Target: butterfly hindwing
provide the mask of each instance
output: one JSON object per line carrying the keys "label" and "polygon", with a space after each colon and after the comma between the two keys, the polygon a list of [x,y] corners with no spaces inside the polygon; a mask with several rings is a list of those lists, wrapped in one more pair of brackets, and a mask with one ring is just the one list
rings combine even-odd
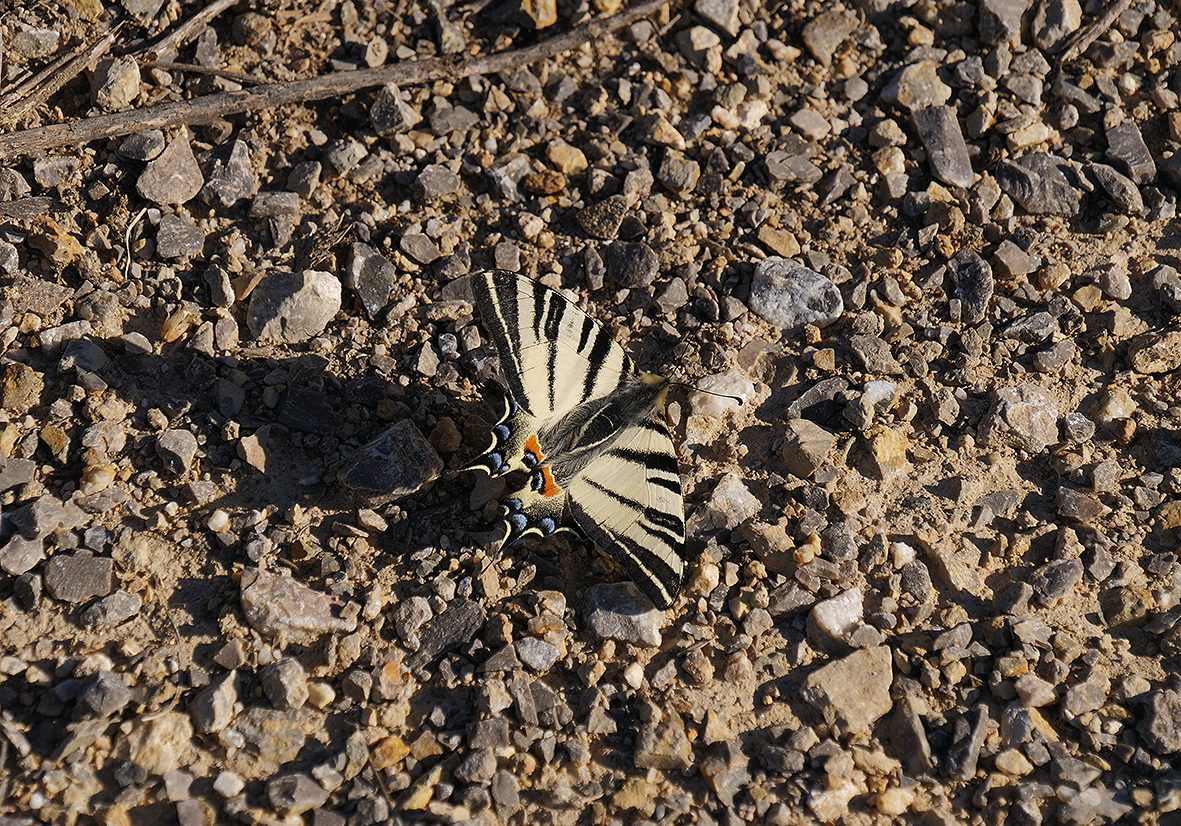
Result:
{"label": "butterfly hindwing", "polygon": [[668,607],[678,592],[684,577],[684,508],[676,455],[670,435],[663,423],[649,419],[627,426],[612,447],[594,460],[569,485],[570,514],[581,530],[614,558],[659,607]]}
{"label": "butterfly hindwing", "polygon": [[601,325],[563,296],[526,277],[505,271],[494,270],[474,276],[472,282],[475,305],[499,352],[503,377],[514,400],[530,415],[543,419],[563,413],[588,400],[608,394],[636,374],[632,361]]}

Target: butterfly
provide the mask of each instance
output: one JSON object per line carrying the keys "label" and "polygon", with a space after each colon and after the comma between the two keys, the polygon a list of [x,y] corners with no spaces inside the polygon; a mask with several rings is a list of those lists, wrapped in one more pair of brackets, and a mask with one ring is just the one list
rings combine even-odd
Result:
{"label": "butterfly", "polygon": [[502,500],[507,542],[569,530],[570,523],[611,556],[659,608],[670,607],[685,577],[685,528],[683,498],[675,449],[663,416],[670,380],[638,369],[620,345],[595,320],[562,295],[527,277],[498,269],[472,275],[474,305],[497,350],[506,391],[502,416],[492,429],[492,444],[467,468],[482,470],[496,477],[523,470],[526,482]]}

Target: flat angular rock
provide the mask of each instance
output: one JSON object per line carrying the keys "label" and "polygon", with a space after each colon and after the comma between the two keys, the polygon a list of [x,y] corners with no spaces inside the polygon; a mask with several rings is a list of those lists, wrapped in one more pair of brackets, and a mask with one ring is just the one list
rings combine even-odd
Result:
{"label": "flat angular rock", "polygon": [[68,603],[81,603],[110,593],[113,579],[113,560],[108,557],[97,557],[87,551],[79,551],[71,555],[59,553],[46,564],[44,578],[47,591],[55,598]]}
{"label": "flat angular rock", "polygon": [[1091,164],[1087,169],[1098,182],[1108,196],[1120,209],[1124,214],[1133,215],[1145,215],[1146,211],[1142,196],[1136,184],[1129,178],[1122,174],[1114,168],[1105,164]]}
{"label": "flat angular rock", "polygon": [[962,308],[961,317],[964,322],[974,324],[983,320],[994,292],[995,285],[991,266],[972,249],[964,249],[955,256],[950,263],[956,287],[956,297],[960,299]]}
{"label": "flat angular rock", "polygon": [[981,0],[978,7],[979,15],[978,26],[982,42],[995,46],[1020,38],[1023,17],[1030,5],[1030,0]]}
{"label": "flat angular rock", "polygon": [[892,704],[890,690],[893,680],[893,662],[890,648],[885,645],[856,651],[816,670],[805,679],[801,692],[801,699],[815,710],[826,722],[839,724],[843,730],[855,735],[867,732],[877,720],[890,711]]}
{"label": "flat angular rock", "polygon": [[758,263],[752,282],[749,303],[750,309],[766,321],[781,328],[784,333],[796,332],[808,324],[825,327],[839,319],[845,309],[839,289],[827,277],[789,259],[770,257]]}
{"label": "flat angular rock", "polygon": [[116,626],[138,614],[142,607],[142,598],[138,595],[119,589],[88,607],[83,613],[81,618],[84,625],[88,627],[99,628]]}
{"label": "flat angular rock", "polygon": [[199,193],[205,180],[193,154],[187,133],[183,132],[174,138],[158,156],[147,165],[137,181],[137,190],[144,199],[160,205],[178,205],[189,201]]}
{"label": "flat angular rock", "polygon": [[1173,373],[1181,368],[1181,331],[1173,330],[1163,334],[1151,333],[1134,340],[1129,350],[1129,361],[1134,371],[1143,374],[1158,374]]}
{"label": "flat angular rock", "polygon": [[346,283],[356,294],[369,318],[374,319],[389,302],[390,292],[396,282],[398,274],[393,264],[369,245],[358,242],[352,245],[351,256],[346,278]]}
{"label": "flat angular rock", "polygon": [[407,661],[407,666],[411,671],[427,666],[443,654],[469,643],[479,632],[486,622],[486,616],[482,607],[474,601],[466,599],[454,599],[445,610],[428,621],[419,632],[420,648]]}
{"label": "flat angular rock", "polygon": [[1059,442],[1059,411],[1056,401],[1045,389],[1033,384],[1026,383],[1017,386],[1000,388],[995,392],[992,405],[982,421],[980,431],[982,445],[997,445],[1011,440],[1020,448],[1030,453],[1038,453]]}
{"label": "flat angular rock", "polygon": [[643,288],[652,284],[658,274],[659,258],[653,249],[646,243],[618,241],[607,246],[604,257],[608,275],[621,286],[629,288]]}
{"label": "flat angular rock", "polygon": [[834,54],[839,46],[856,30],[859,21],[855,13],[842,9],[834,9],[820,14],[805,25],[802,34],[802,39],[805,47],[815,60],[825,66],[831,65]]}
{"label": "flat angular rock", "polygon": [[708,22],[733,37],[738,34],[740,25],[739,14],[739,4],[737,0],[696,0],[694,8],[698,15]]}
{"label": "flat angular rock", "polygon": [[1063,48],[1068,37],[1080,28],[1082,21],[1082,7],[1078,0],[1045,0],[1036,4],[1034,17],[1031,22],[1031,31],[1034,42],[1044,53],[1055,54]]}
{"label": "flat angular rock", "polygon": [[0,570],[14,576],[19,576],[31,570],[45,558],[43,538],[28,538],[19,534],[13,534],[0,549]]}
{"label": "flat angular rock", "polygon": [[170,429],[161,434],[156,440],[156,453],[164,462],[167,468],[175,475],[183,475],[190,467],[199,448],[198,441],[191,431],[180,429]]}
{"label": "flat angular rock", "polygon": [[356,621],[341,618],[339,606],[327,595],[303,585],[291,577],[283,576],[248,567],[243,573],[240,582],[240,595],[243,614],[250,625],[265,636],[298,642],[310,642],[327,633],[348,633],[355,629]]}
{"label": "flat angular rock", "polygon": [[601,640],[611,639],[647,647],[658,647],[661,643],[661,627],[663,623],[663,615],[633,582],[608,584],[598,584],[588,588],[585,597],[584,614],[588,627]]}
{"label": "flat angular rock", "polygon": [[1174,754],[1181,751],[1181,692],[1168,688],[1162,688],[1153,692],[1149,698],[1147,708],[1139,727],[1141,737],[1150,749],[1160,755]]}
{"label": "flat angular rock", "polygon": [[951,89],[938,75],[937,64],[927,59],[906,66],[892,78],[883,91],[881,96],[888,102],[895,103],[904,109],[912,111],[925,108],[942,106],[948,102],[951,96]]}
{"label": "flat angular rock", "polygon": [[251,294],[247,322],[252,333],[257,339],[293,343],[305,341],[320,334],[341,308],[341,282],[333,275],[326,272],[308,270],[299,273],[285,272],[273,273],[264,279]]}
{"label": "flat angular rock", "polygon": [[1123,171],[1137,184],[1150,183],[1156,176],[1156,166],[1137,124],[1130,120],[1107,129],[1106,136],[1108,145],[1107,156],[1115,166]]}
{"label": "flat angular rock", "polygon": [[653,768],[668,771],[686,770],[692,764],[693,758],[692,746],[687,736],[684,723],[679,714],[670,707],[657,711],[653,706],[651,717],[641,728],[637,737],[634,759],[637,768]]}
{"label": "flat angular rock", "polygon": [[803,479],[809,479],[829,457],[836,440],[836,435],[808,419],[797,418],[787,421],[782,457],[787,468],[791,473]]}
{"label": "flat angular rock", "polygon": [[847,650],[851,634],[863,624],[864,612],[862,591],[858,588],[854,588],[815,604],[809,612],[807,623],[807,630],[810,641],[819,648],[826,650]]}
{"label": "flat angular rock", "polygon": [[591,237],[603,240],[610,240],[616,237],[627,210],[627,199],[621,195],[614,195],[586,207],[576,215],[576,220],[580,227]]}
{"label": "flat angular rock", "polygon": [[1036,153],[1024,156],[1016,161],[1004,161],[995,168],[994,175],[1007,195],[1027,213],[1070,216],[1078,213],[1082,195],[1080,188],[1073,184],[1068,176],[1068,165],[1060,159],[1045,153]]}
{"label": "flat angular rock", "polygon": [[435,480],[443,470],[443,462],[431,444],[411,421],[403,420],[395,424],[360,450],[342,467],[339,477],[341,483],[352,492],[365,498],[370,505],[387,503],[416,492]]}
{"label": "flat angular rock", "polygon": [[159,256],[169,259],[187,259],[201,254],[204,245],[205,237],[203,232],[191,219],[183,215],[167,214],[161,217],[156,239],[156,249]]}
{"label": "flat angular rock", "polygon": [[258,190],[259,182],[254,170],[248,145],[244,140],[238,139],[233,142],[228,158],[218,157],[214,159],[209,176],[201,192],[203,200],[215,207],[230,208],[242,200],[253,197]]}
{"label": "flat angular rock", "polygon": [[415,181],[414,190],[417,198],[426,201],[432,201],[453,195],[459,191],[461,184],[459,177],[447,167],[440,164],[430,164],[422,169]]}
{"label": "flat angular rock", "polygon": [[234,706],[237,701],[236,672],[232,672],[197,692],[188,707],[196,730],[203,733],[216,733],[226,728],[232,722],[234,714]]}
{"label": "flat angular rock", "polygon": [[273,809],[281,815],[296,816],[318,809],[327,802],[329,795],[328,791],[306,774],[299,772],[278,777],[267,783],[267,795]]}
{"label": "flat angular rock", "polygon": [[933,176],[946,183],[966,189],[971,187],[974,177],[967,146],[954,110],[946,105],[917,109],[912,114],[916,129],[926,151]]}

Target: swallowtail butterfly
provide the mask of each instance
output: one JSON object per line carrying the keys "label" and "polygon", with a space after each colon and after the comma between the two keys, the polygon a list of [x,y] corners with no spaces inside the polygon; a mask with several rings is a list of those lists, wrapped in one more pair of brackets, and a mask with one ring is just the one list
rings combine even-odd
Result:
{"label": "swallowtail butterfly", "polygon": [[639,371],[626,353],[597,322],[562,295],[526,277],[496,269],[472,276],[475,309],[497,348],[507,392],[502,416],[492,430],[492,445],[468,468],[484,470],[495,477],[523,470],[528,482],[502,500],[509,543],[530,535],[548,535],[572,525],[610,554],[659,608],[670,607],[684,580],[684,509],[676,453],[663,416],[669,379]]}

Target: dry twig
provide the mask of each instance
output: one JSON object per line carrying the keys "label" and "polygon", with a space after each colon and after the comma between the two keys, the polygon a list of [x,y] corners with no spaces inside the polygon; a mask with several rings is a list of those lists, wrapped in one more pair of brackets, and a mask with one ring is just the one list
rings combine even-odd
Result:
{"label": "dry twig", "polygon": [[670,0],[645,0],[636,6],[606,19],[597,19],[529,47],[497,53],[465,62],[436,58],[417,59],[375,69],[332,73],[321,77],[263,85],[246,90],[216,94],[134,110],[0,135],[0,161],[42,150],[78,145],[148,129],[207,122],[235,114],[260,110],[291,103],[301,103],[335,97],[394,82],[404,87],[440,79],[457,80],[472,76],[493,74],[541,61],[595,40],[630,25],[664,6]]}
{"label": "dry twig", "polygon": [[215,18],[227,9],[239,2],[239,0],[215,0],[190,19],[158,40],[143,51],[143,56],[149,59],[162,59],[177,52],[187,43],[198,36],[210,23]]}
{"label": "dry twig", "polygon": [[266,81],[248,74],[188,63],[180,63],[168,61],[149,61],[140,65],[144,69],[157,69],[168,71],[199,74],[222,78],[246,85],[259,86]]}
{"label": "dry twig", "polygon": [[89,45],[81,44],[38,74],[24,81],[0,99],[0,123],[12,123],[24,114],[44,102],[89,66],[93,65],[111,48],[122,25],[117,23],[110,31]]}
{"label": "dry twig", "polygon": [[1093,22],[1079,29],[1068,38],[1062,50],[1060,57],[1060,64],[1073,60],[1085,52],[1088,47],[1108,30],[1123,13],[1130,7],[1132,0],[1113,0]]}

